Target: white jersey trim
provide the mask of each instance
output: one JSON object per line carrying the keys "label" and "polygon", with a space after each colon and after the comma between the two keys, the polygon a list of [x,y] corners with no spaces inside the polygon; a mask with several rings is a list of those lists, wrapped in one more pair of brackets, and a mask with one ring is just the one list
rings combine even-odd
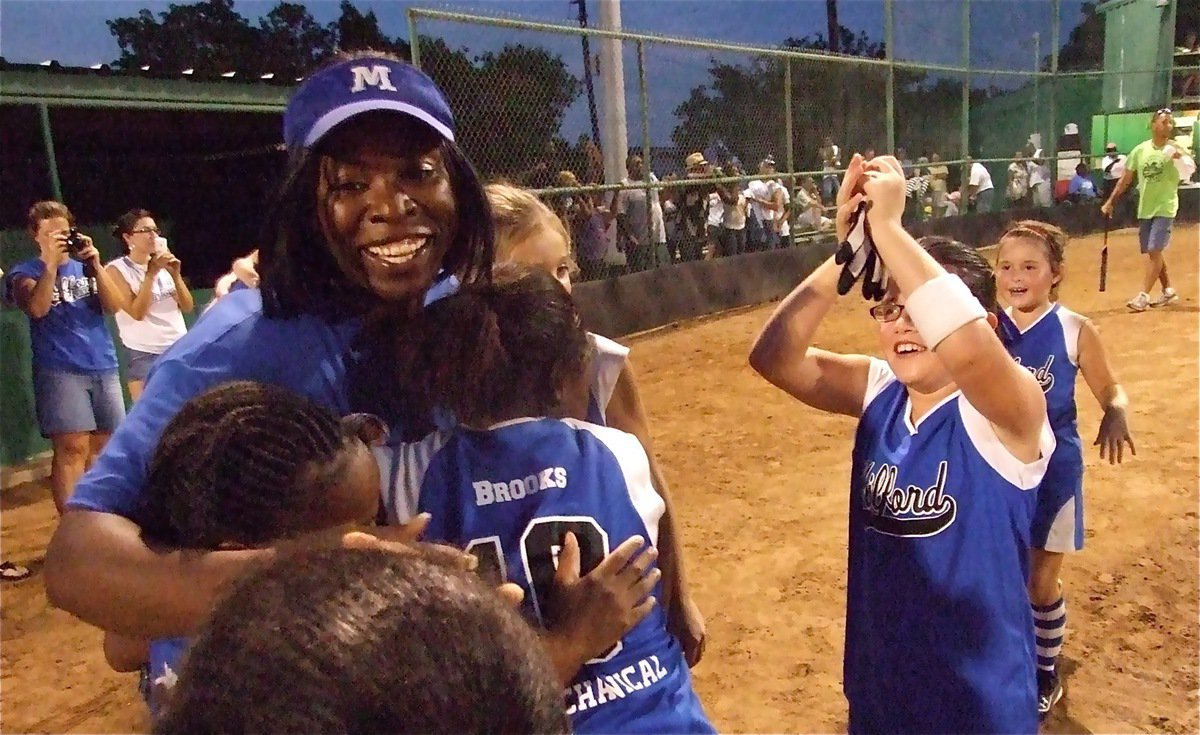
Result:
{"label": "white jersey trim", "polygon": [[1076,542],[1076,497],[1071,497],[1058,512],[1052,522],[1045,541],[1041,548],[1046,551],[1061,553],[1073,553],[1077,551]]}
{"label": "white jersey trim", "polygon": [[607,421],[606,410],[630,352],[628,348],[608,338],[589,332],[587,336],[595,352],[591,362],[589,388],[603,418]]}
{"label": "white jersey trim", "polygon": [[1079,352],[1079,336],[1083,325],[1089,319],[1060,305],[1057,312],[1063,331],[1067,354],[1072,365],[1078,366]]}
{"label": "white jersey trim", "polygon": [[869,361],[869,368],[866,389],[863,400],[862,413],[864,414],[869,406],[888,385],[897,379],[885,359],[871,357]]}
{"label": "white jersey trim", "polygon": [[577,430],[589,432],[608,448],[617,461],[622,470],[632,505],[645,526],[651,543],[657,546],[659,523],[665,511],[665,502],[653,486],[647,454],[635,436],[612,428],[573,419],[561,419],[569,426]]}
{"label": "white jersey trim", "polygon": [[1045,474],[1050,457],[1054,451],[1056,444],[1048,419],[1044,416],[1038,442],[1039,458],[1032,463],[1025,463],[1013,455],[1003,444],[989,420],[970,404],[963,395],[959,397],[958,408],[963,424],[971,443],[987,463],[1008,482],[1023,490],[1034,490],[1039,486]]}
{"label": "white jersey trim", "polygon": [[431,434],[418,442],[373,448],[372,450],[380,469],[382,496],[388,523],[395,525],[406,523],[416,515],[423,481],[434,456],[445,446],[450,436],[450,432],[440,431]]}

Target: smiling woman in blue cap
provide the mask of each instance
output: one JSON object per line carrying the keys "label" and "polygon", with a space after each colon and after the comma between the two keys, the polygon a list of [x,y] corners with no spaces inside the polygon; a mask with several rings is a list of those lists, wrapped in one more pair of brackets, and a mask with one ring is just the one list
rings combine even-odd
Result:
{"label": "smiling woman in blue cap", "polygon": [[[486,199],[477,175],[455,142],[454,119],[443,94],[428,76],[392,56],[367,53],[340,57],[306,79],[287,104],[282,123],[289,168],[266,218],[260,253],[261,288],[238,291],[227,296],[155,363],[141,398],[90,471],[80,481],[47,553],[46,584],[52,603],[108,631],[146,638],[191,634],[210,611],[220,590],[250,564],[276,554],[272,549],[198,553],[151,549],[142,538],[137,517],[146,486],[148,463],[163,428],[188,399],[229,380],[252,380],[286,387],[342,415],[361,410],[381,414],[391,426],[410,432],[421,428],[426,419],[407,410],[396,386],[392,349],[431,292],[453,283],[491,277],[493,237]],[[566,679],[587,659],[571,643],[577,624],[551,652]],[[607,597],[585,601],[620,618],[616,597],[599,584],[577,585],[566,593]],[[411,541],[428,520],[420,518],[390,538]]]}

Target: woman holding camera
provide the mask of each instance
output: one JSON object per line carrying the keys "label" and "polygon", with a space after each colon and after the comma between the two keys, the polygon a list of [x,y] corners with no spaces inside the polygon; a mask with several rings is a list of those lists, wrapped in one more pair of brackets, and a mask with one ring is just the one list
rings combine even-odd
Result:
{"label": "woman holding camera", "polygon": [[123,293],[103,266],[90,237],[75,230],[73,217],[65,205],[54,200],[35,203],[27,216],[28,232],[40,250],[39,256],[15,265],[5,282],[7,298],[29,316],[36,416],[41,433],[52,442],[51,487],[56,508],[61,514],[79,478],[125,415],[115,352],[103,315],[126,308]]}
{"label": "woman holding camera", "polygon": [[159,230],[151,213],[143,209],[132,209],[117,220],[112,235],[124,244],[126,255],[109,263],[106,269],[120,289],[127,306],[115,314],[119,335],[127,356],[127,384],[131,398],[135,402],[139,397],[153,361],[187,332],[183,314],[193,312],[194,300],[181,275],[181,261],[168,249],[166,239],[159,236]]}

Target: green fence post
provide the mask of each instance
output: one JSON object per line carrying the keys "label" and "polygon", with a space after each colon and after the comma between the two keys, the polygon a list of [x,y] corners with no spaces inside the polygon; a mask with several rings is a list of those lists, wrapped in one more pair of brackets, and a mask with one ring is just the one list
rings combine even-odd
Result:
{"label": "green fence post", "polygon": [[417,18],[413,8],[409,8],[406,13],[408,28],[410,48],[410,64],[420,70],[420,58],[419,39],[417,27]]}
{"label": "green fence post", "polygon": [[895,142],[895,104],[894,81],[895,77],[894,54],[894,36],[893,32],[894,10],[893,0],[885,0],[884,9],[885,19],[884,34],[885,56],[887,63],[886,90],[886,127],[887,151],[889,155],[894,154],[896,149]]}
{"label": "green fence post", "polygon": [[[646,182],[650,183],[651,163],[651,149],[648,92],[645,63],[645,50],[643,41],[637,40],[636,45],[640,104],[641,108],[643,177]],[[652,252],[656,246],[653,236],[653,215],[652,196],[657,193],[649,187],[646,190],[646,241]],[[657,252],[651,257],[652,261],[657,258]]]}
{"label": "green fence post", "polygon": [[[1050,134],[1049,148],[1053,156],[1053,166],[1051,174],[1051,199],[1053,203],[1059,177],[1058,146],[1058,123],[1056,107],[1057,103],[1059,36],[1058,29],[1060,14],[1060,0],[1052,0],[1051,56],[1049,81],[1050,85],[1048,97],[1049,130]],[[1083,145],[1081,140],[1081,150]]]}
{"label": "green fence post", "polygon": [[48,109],[47,105],[43,103],[37,105],[40,119],[41,132],[46,153],[53,198],[60,202],[64,201],[61,186],[57,164]]}
{"label": "green fence post", "polygon": [[[962,14],[962,25],[961,30],[963,50],[963,65],[965,69],[963,85],[962,89],[960,143],[961,147],[960,158],[966,159],[970,154],[969,145],[970,104],[971,75],[970,42],[970,0],[964,0]],[[969,167],[961,167],[960,186],[965,191],[969,177]],[[961,206],[965,207],[967,202],[961,202]]]}

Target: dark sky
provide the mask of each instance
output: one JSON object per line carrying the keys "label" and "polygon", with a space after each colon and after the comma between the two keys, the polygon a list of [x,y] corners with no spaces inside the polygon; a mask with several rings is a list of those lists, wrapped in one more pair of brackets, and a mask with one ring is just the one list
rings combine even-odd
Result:
{"label": "dark sky", "polygon": [[[111,18],[135,15],[141,8],[164,11],[169,3],[153,0],[0,0],[0,54],[12,62],[37,62],[54,58],[64,65],[86,65],[114,60],[120,52],[104,21]],[[621,17],[626,30],[772,46],[787,38],[823,33],[826,27],[825,0],[623,0]],[[1032,70],[1035,63],[1034,32],[1040,35],[1040,52],[1049,54],[1053,8],[1049,0],[971,0],[971,32],[972,66]],[[898,59],[947,64],[962,63],[961,27],[963,0],[895,0],[895,51]],[[650,45],[647,54],[651,105],[657,112],[650,121],[654,144],[666,143],[673,124],[671,112],[685,98],[692,87],[704,83],[711,53]],[[402,0],[359,0],[355,3],[362,11],[373,10],[386,34],[407,36],[406,10],[411,6],[520,17],[559,23],[575,23],[577,9],[565,0],[475,0],[441,3]],[[576,76],[582,75],[578,38],[553,34],[518,32],[446,22],[421,23],[420,32],[445,38],[450,45],[481,53],[512,41],[542,45],[562,56]],[[839,0],[839,21],[850,29],[883,39],[883,0]],[[1060,40],[1065,41],[1071,29],[1080,21],[1082,0],[1061,0]],[[632,49],[627,47],[625,76],[630,122],[636,110],[637,80]],[[581,98],[568,113],[564,132],[570,137],[587,129],[586,103]],[[262,0],[237,0],[235,10],[254,21],[276,3]],[[339,14],[336,0],[306,3],[319,22],[330,22]],[[746,54],[715,54],[718,60],[732,63],[748,60]],[[599,13],[597,0],[588,0],[593,21]]]}

